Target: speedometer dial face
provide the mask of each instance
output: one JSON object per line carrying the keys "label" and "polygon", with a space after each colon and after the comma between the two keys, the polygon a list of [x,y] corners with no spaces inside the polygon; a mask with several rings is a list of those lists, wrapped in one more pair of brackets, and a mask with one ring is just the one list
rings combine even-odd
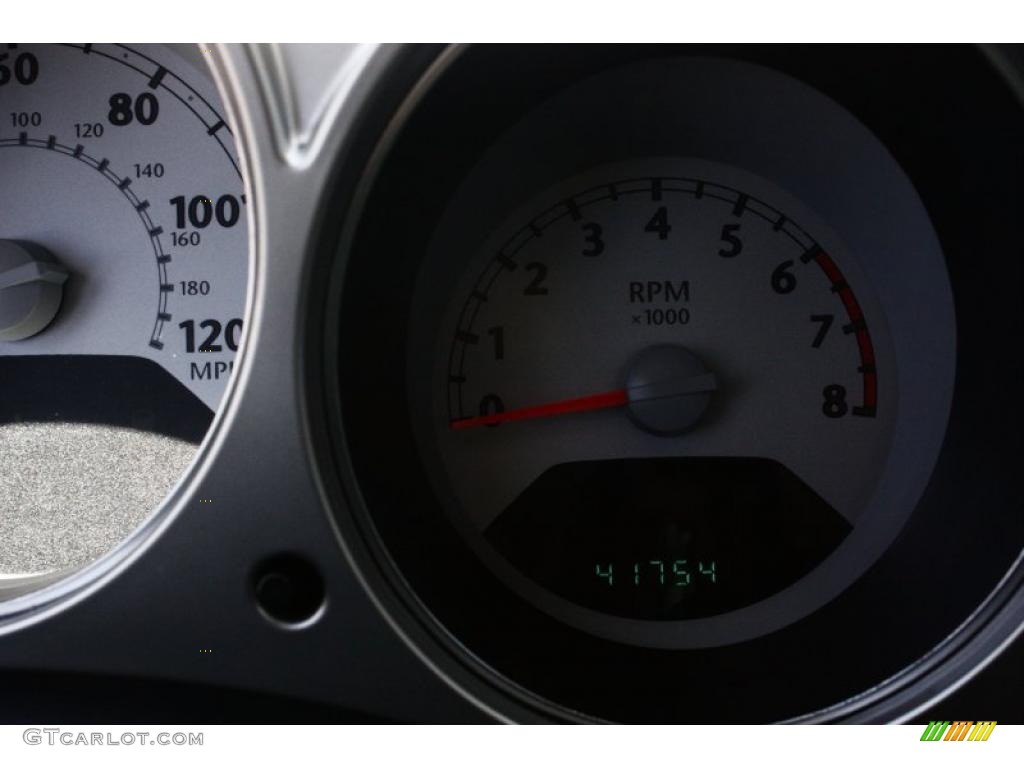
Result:
{"label": "speedometer dial face", "polygon": [[5,388],[0,410],[3,490],[0,501],[0,573],[28,575],[79,565],[110,548],[162,501],[190,463],[223,395],[241,339],[248,273],[246,200],[233,137],[197,48],[183,56],[168,46],[78,45],[9,45],[0,50],[0,173],[0,362]]}

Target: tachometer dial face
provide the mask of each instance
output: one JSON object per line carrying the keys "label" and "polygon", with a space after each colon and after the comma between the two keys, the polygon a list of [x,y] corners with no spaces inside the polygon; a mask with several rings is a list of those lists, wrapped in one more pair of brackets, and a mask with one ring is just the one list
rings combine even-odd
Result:
{"label": "tachometer dial face", "polygon": [[[80,564],[112,546],[161,501],[191,461],[222,398],[241,339],[248,276],[246,199],[233,138],[209,75],[168,46],[78,45],[9,45],[0,50],[0,173],[0,361],[5,389],[0,411],[4,492],[0,496],[0,573],[32,574]],[[108,459],[123,453],[138,458],[131,468]],[[64,451],[65,462],[40,458]],[[189,57],[202,66],[197,48]]]}
{"label": "tachometer dial face", "polygon": [[441,321],[432,382],[432,442],[440,460],[434,483],[478,552],[507,583],[561,619],[604,634],[643,643],[652,640],[641,627],[659,626],[656,642],[716,644],[733,640],[747,609],[774,598],[788,605],[774,610],[775,621],[795,621],[857,575],[853,568],[829,575],[824,563],[853,556],[866,566],[889,544],[899,524],[880,534],[875,517],[892,516],[893,493],[879,492],[901,403],[887,318],[861,266],[838,235],[806,205],[769,181],[732,166],[700,160],[653,158],[596,167],[542,192],[506,219],[470,261]]}
{"label": "tachometer dial face", "polygon": [[856,523],[878,480],[897,406],[886,326],[868,285],[825,226],[784,194],[727,167],[674,163],[686,176],[646,176],[609,168],[570,182],[568,195],[503,229],[504,242],[485,249],[487,264],[463,299],[451,336],[441,442],[457,496],[487,540],[525,575],[575,603],[633,619],[690,618],[740,608],[789,586],[832,552]]}

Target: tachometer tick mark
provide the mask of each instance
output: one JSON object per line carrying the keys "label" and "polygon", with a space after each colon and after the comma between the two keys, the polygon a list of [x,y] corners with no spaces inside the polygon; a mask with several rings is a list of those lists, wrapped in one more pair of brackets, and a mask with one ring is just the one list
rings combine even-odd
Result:
{"label": "tachometer tick mark", "polygon": [[815,261],[823,250],[816,243],[806,250],[800,257],[800,261],[805,264]]}
{"label": "tachometer tick mark", "polygon": [[733,207],[732,212],[733,216],[741,217],[746,208],[749,199],[746,194],[740,194],[737,199]]}
{"label": "tachometer tick mark", "polygon": [[499,252],[495,258],[506,270],[513,271],[517,268],[517,263],[509,257],[503,253]]}
{"label": "tachometer tick mark", "polygon": [[849,334],[865,331],[867,327],[864,318],[859,318],[847,324],[842,327],[843,333],[848,335]]}

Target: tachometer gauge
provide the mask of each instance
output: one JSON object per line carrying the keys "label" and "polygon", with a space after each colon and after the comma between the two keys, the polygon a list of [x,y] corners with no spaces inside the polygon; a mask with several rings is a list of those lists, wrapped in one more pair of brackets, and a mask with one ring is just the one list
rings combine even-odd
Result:
{"label": "tachometer gauge", "polygon": [[[699,647],[733,643],[796,622],[844,590],[888,548],[909,515],[940,442],[952,384],[952,311],[941,252],[915,192],[877,140],[821,95],[772,73],[717,60],[681,63],[691,73],[658,120],[685,135],[687,154],[628,157],[643,143],[667,146],[683,139],[640,137],[654,119],[625,129],[605,150],[612,162],[578,150],[543,165],[527,155],[533,136],[555,131],[573,101],[595,103],[601,87],[621,88],[613,75],[569,91],[516,126],[469,176],[438,227],[421,273],[410,343],[410,405],[433,487],[475,550],[510,587],[561,620],[606,638],[656,647]],[[815,124],[774,132],[776,105],[758,105],[749,132],[772,137],[770,152],[715,128],[730,119],[731,107],[700,83],[743,88],[752,108],[775,94],[815,116]],[[929,311],[913,315],[905,292],[915,280]],[[822,130],[845,137],[846,155],[815,139]],[[930,368],[922,358],[937,347],[945,349],[943,362]],[[889,208],[868,213],[881,197]]]}
{"label": "tachometer gauge", "polygon": [[0,347],[0,573],[20,577],[44,575],[83,564],[109,549],[161,502],[191,462],[221,400],[241,339],[248,273],[246,199],[233,138],[198,48],[78,44],[74,45],[6,45],[0,52]]}
{"label": "tachometer gauge", "polygon": [[1001,349],[1021,329],[1020,264],[1012,213],[1020,204],[1020,105],[991,62],[974,49],[916,57],[892,48],[667,47],[484,48],[461,49],[423,79],[369,161],[336,254],[336,345],[327,337],[328,393],[337,392],[331,473],[341,481],[333,508],[349,553],[389,615],[452,681],[497,707],[521,706],[556,717],[636,721],[741,722],[811,717],[831,719],[860,708],[881,687],[924,679],[929,654],[960,632],[1020,555],[1020,494],[1010,478],[1021,462],[1021,411],[1000,394],[1022,380],[1022,364]]}
{"label": "tachometer gauge", "polygon": [[474,527],[524,576],[563,600],[616,616],[641,619],[684,619],[722,614],[762,600],[798,582],[836,550],[866,513],[885,463],[898,405],[891,345],[883,312],[854,258],[820,220],[793,199],[759,179],[722,165],[664,159],[597,169],[541,196],[530,213],[514,215],[482,249],[469,284],[454,294],[436,374],[435,429],[454,495]]}

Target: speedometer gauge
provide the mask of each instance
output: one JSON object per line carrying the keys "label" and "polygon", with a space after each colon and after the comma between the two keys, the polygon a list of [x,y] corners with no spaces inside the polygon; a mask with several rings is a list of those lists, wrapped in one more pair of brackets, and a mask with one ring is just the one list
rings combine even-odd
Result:
{"label": "speedometer gauge", "polygon": [[63,45],[9,45],[0,50],[0,211],[0,366],[4,396],[0,400],[0,572],[12,577],[40,576],[85,563],[116,544],[161,502],[187,468],[221,401],[241,339],[248,273],[246,197],[233,138],[198,48],[87,44]]}

